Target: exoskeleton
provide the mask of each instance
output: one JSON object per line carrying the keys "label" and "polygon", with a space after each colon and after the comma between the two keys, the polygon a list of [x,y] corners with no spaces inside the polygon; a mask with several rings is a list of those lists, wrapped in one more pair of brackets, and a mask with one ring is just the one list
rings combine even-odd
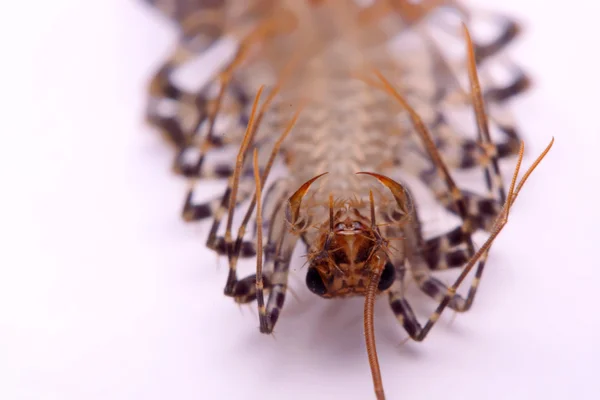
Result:
{"label": "exoskeleton", "polygon": [[[496,15],[486,16],[501,32],[486,44],[472,41],[466,26],[479,15],[454,1],[374,1],[367,9],[350,0],[328,1],[243,1],[199,1],[152,2],[183,6],[168,13],[181,23],[183,37],[172,57],[161,67],[151,82],[149,119],[177,149],[174,170],[192,179],[183,209],[184,220],[214,219],[206,244],[229,260],[229,272],[224,292],[238,303],[258,302],[261,333],[272,333],[284,306],[293,251],[301,241],[307,250],[306,286],[320,297],[366,296],[365,326],[377,396],[383,398],[372,334],[372,302],[376,295],[384,295],[401,325],[413,340],[423,341],[446,307],[463,313],[472,306],[491,243],[504,224],[511,206],[530,172],[515,186],[517,169],[507,194],[497,162],[503,158],[523,153],[517,130],[505,112],[505,102],[528,87],[528,78],[513,64],[503,61],[513,78],[501,86],[486,78],[482,90],[477,69],[486,77],[486,66],[516,35],[519,27],[512,20]],[[172,75],[177,68],[207,47],[189,45],[201,36],[209,44],[224,36],[235,35],[240,43],[234,56],[199,92],[186,92],[173,83]],[[423,234],[416,202],[406,183],[396,178],[398,170],[412,175],[426,185],[438,202],[460,218],[460,224],[446,233],[428,238]],[[408,278],[439,305],[424,325],[419,322],[404,293]],[[489,193],[481,194],[458,188],[450,171],[482,168]],[[194,202],[194,193],[204,177],[228,179],[227,189],[221,197],[202,203]],[[473,138],[450,121],[455,109],[470,110],[476,121]],[[462,44],[463,53],[454,59],[443,50],[432,32],[437,29]],[[257,273],[239,278],[237,271],[238,259],[258,256]],[[459,278],[450,287],[434,276],[434,272],[449,268],[463,268]],[[209,155],[223,148],[237,149],[237,157],[229,163],[210,163]],[[490,240],[476,252],[471,235],[480,229],[490,233]],[[476,269],[466,298],[455,292],[472,268]],[[276,157],[282,158],[286,173],[267,182]],[[234,215],[241,203],[251,202],[234,236]],[[249,239],[245,227],[253,219],[257,201],[260,207]],[[502,136],[492,142],[491,128]],[[467,76],[468,91],[458,82]],[[191,25],[192,15],[204,24]],[[218,19],[202,18],[214,12]],[[219,231],[225,221],[224,235]]]}

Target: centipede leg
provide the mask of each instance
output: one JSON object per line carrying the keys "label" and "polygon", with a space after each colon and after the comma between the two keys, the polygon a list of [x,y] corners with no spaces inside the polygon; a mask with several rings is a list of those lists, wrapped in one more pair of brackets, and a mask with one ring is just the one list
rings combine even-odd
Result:
{"label": "centipede leg", "polygon": [[[231,247],[229,255],[230,266],[229,273],[225,290],[225,295],[230,295],[233,293],[237,279],[236,274],[237,255],[242,245],[246,227],[249,222],[258,200],[256,193],[252,199],[242,222],[238,230],[237,238]],[[271,170],[273,164],[283,142],[294,126],[299,116],[301,110],[301,106],[288,123],[286,127],[274,144],[269,157],[261,171],[258,164],[258,159],[256,162],[255,169],[255,173],[260,175],[255,177],[257,188],[265,184]],[[261,331],[266,330],[268,325],[266,322],[263,308],[261,308],[263,313],[261,316]],[[265,103],[269,103],[277,91],[275,89]],[[259,297],[258,299],[262,304],[262,289],[257,293]],[[273,282],[274,286],[273,291],[279,290],[279,286],[277,282]],[[283,239],[285,235],[285,231],[281,231],[279,236]],[[262,231],[262,226],[255,226],[255,233],[257,228]],[[226,231],[225,237],[226,241],[228,236]],[[255,149],[255,157],[258,156]],[[276,213],[272,220],[277,217]],[[229,217],[231,219],[231,209]],[[259,252],[264,249],[258,249]],[[261,284],[259,280],[258,284]]]}
{"label": "centipede leg", "polygon": [[[470,260],[476,253],[471,235],[477,229],[462,191],[458,188],[449,172],[436,147],[429,131],[417,113],[391,85],[382,75],[378,74],[387,91],[392,94],[409,114],[414,127],[421,139],[434,166],[431,173],[440,184],[439,190],[447,193],[450,209],[454,210],[460,217],[462,221],[459,234],[465,243]],[[446,287],[439,281],[429,276],[429,271],[421,256],[414,255],[411,261],[414,271],[415,278],[424,293],[438,300],[440,295],[444,297],[436,312],[440,312],[452,302],[457,309],[468,309],[472,303],[480,279],[482,275],[487,257],[487,251],[477,257],[477,266],[473,283],[466,302],[454,300],[455,296],[450,297],[442,290]],[[470,78],[472,86],[473,106],[477,119],[479,140],[483,143],[490,143],[488,122],[484,115],[483,100],[479,90],[473,54],[472,45],[468,32],[465,26],[465,35],[470,58]],[[488,179],[489,190],[498,194],[502,203],[504,203],[505,195],[495,155],[491,155],[489,164],[485,166],[486,176],[490,177],[494,174],[495,180]],[[416,248],[423,248],[423,242],[417,225],[411,233]],[[437,319],[438,314],[434,314],[422,332],[419,337],[424,337]],[[495,220],[491,229],[495,229],[496,224]]]}
{"label": "centipede leg", "polygon": [[[410,223],[401,228],[391,227],[389,234],[403,238],[401,246],[404,246],[404,251],[398,252],[408,259],[412,276],[421,291],[440,303],[448,291],[448,287],[438,279],[431,275],[431,271],[435,269],[444,269],[450,267],[462,267],[476,254],[468,249],[468,244],[471,239],[470,233],[465,231],[462,225],[440,236],[427,240],[423,238],[420,221],[417,213],[413,210]],[[390,289],[390,303],[395,312],[401,309],[408,313],[400,321],[409,332],[418,335],[421,328],[419,324],[409,318],[412,313],[409,305],[403,299],[403,281],[405,273],[405,260],[396,258],[392,260],[396,273],[396,282]],[[450,299],[447,306],[457,311],[466,311],[467,301],[458,294],[454,294]],[[485,256],[479,262],[478,269],[485,263]]]}
{"label": "centipede leg", "polygon": [[500,34],[492,41],[486,44],[473,43],[475,51],[477,64],[480,64],[487,59],[497,54],[513,42],[519,35],[521,31],[520,25],[514,20],[508,17],[499,15],[495,15],[494,18],[498,19],[502,26]]}
{"label": "centipede leg", "polygon": [[480,229],[488,231],[492,228],[495,219],[502,208],[502,204],[498,198],[488,197],[466,190],[459,190],[459,195],[463,205],[462,211],[457,205],[452,194],[448,193],[446,187],[445,182],[436,175],[435,171],[431,169],[427,169],[420,174],[421,179],[434,194],[436,198],[447,210],[462,218],[465,211],[473,230]]}
{"label": "centipede leg", "polygon": [[[282,181],[274,184],[274,191],[279,193],[272,202],[266,202],[263,208],[269,218],[264,222],[268,222],[268,239],[264,249],[264,267],[262,271],[262,282],[264,291],[269,293],[265,309],[259,310],[261,321],[261,332],[267,334],[272,333],[277,322],[285,301],[287,289],[289,269],[292,254],[297,242],[298,238],[287,231],[283,208],[287,193],[285,185]],[[259,295],[256,285],[256,274],[252,274],[244,278],[235,281],[229,296],[233,297],[237,303],[246,303],[257,299]]]}
{"label": "centipede leg", "polygon": [[[196,189],[195,181],[192,181],[186,197],[182,211],[182,217],[185,221],[190,222],[202,220],[212,216],[214,218],[213,222],[215,231],[218,230],[222,216],[226,214],[229,203],[229,198],[231,190],[226,189],[222,196],[202,203],[194,203],[193,199]],[[244,179],[240,180],[238,197],[236,200],[236,207],[250,198],[253,193],[253,186],[249,175],[252,171],[245,171]]]}
{"label": "centipede leg", "polygon": [[[265,291],[270,293],[273,289],[278,293],[283,293],[284,297],[287,287],[287,270],[290,266],[282,265],[281,244],[280,240],[286,233],[282,228],[283,222],[281,218],[284,201],[286,200],[285,192],[281,192],[280,196],[275,197],[266,197],[271,200],[264,204],[263,210],[268,219],[262,221],[268,225],[268,239],[264,249],[264,258],[263,281]],[[246,303],[256,300],[257,291],[255,286],[256,282],[256,273],[236,281],[231,292],[230,296],[234,298],[237,303]],[[283,305],[282,294],[278,295],[280,300],[276,303],[278,311],[273,312],[271,308],[271,316],[278,313]],[[271,188],[282,185],[274,184]],[[275,324],[270,324],[271,328]]]}
{"label": "centipede leg", "polygon": [[[265,217],[263,220],[263,227],[269,232],[268,241],[264,247],[265,267],[262,274],[264,290],[269,293],[272,287],[271,280],[273,273],[276,248],[276,236],[273,232],[277,232],[275,225],[276,217],[281,211],[287,193],[285,180],[279,178],[269,186],[263,207],[263,214]],[[256,300],[257,295],[256,284],[256,274],[252,274],[237,281],[234,285],[231,295],[234,299],[236,303],[248,303]],[[256,237],[256,233],[259,227],[255,223],[253,235],[253,241]],[[242,252],[241,257],[246,256]]]}
{"label": "centipede leg", "polygon": [[[264,318],[266,323],[261,325],[261,333],[269,334],[273,332],[284,304],[287,290],[289,270],[292,254],[298,240],[295,236],[285,232],[285,221],[282,219],[283,215],[280,211],[277,218],[273,221],[281,227],[273,229],[282,234],[278,236],[269,234],[269,239],[265,247],[265,264],[263,274],[263,280],[264,290],[269,293],[266,303]],[[255,300],[257,296],[257,292],[255,287],[256,281],[256,273],[239,280],[236,280],[229,295],[235,298],[237,302],[249,302]]]}
{"label": "centipede leg", "polygon": [[[453,284],[449,288],[437,280],[433,280],[423,268],[417,268],[415,276],[422,291],[438,301],[438,306],[422,329],[407,303],[403,301],[401,293],[390,292],[390,304],[403,323],[409,322],[412,333],[408,332],[414,340],[420,341],[424,339],[435,324],[446,307],[450,307],[458,311],[467,311],[472,305],[480,281],[482,269],[481,264],[485,262],[490,249],[495,239],[507,223],[510,210],[521,189],[532,172],[536,168],[552,147],[554,139],[546,148],[525,173],[518,184],[516,184],[523,156],[524,147],[521,146],[517,163],[512,179],[507,199],[501,212],[495,222],[490,236],[477,252],[472,255]],[[479,264],[477,268],[466,298],[458,297],[456,291],[476,264]],[[412,239],[420,236],[414,233],[414,226]],[[419,259],[418,255],[412,257]]]}
{"label": "centipede leg", "polygon": [[292,255],[295,247],[298,241],[298,237],[286,231],[286,223],[283,212],[278,212],[275,221],[276,227],[275,232],[279,236],[273,235],[279,238],[275,245],[270,248],[267,246],[271,255],[266,252],[265,255],[266,267],[272,264],[273,272],[271,279],[271,283],[272,287],[270,291],[266,305],[266,325],[260,332],[268,334],[273,332],[284,304],[287,290],[289,270]]}
{"label": "centipede leg", "polygon": [[[483,167],[482,163],[488,162],[486,156],[493,155],[498,159],[507,158],[518,154],[520,139],[518,134],[514,128],[510,127],[497,125],[499,129],[504,135],[505,138],[501,141],[496,143],[489,142],[483,145],[481,141],[464,137],[452,127],[445,117],[444,113],[438,111],[435,121],[429,125],[437,148],[450,168],[463,169],[470,169],[476,167]],[[433,180],[424,174],[422,177],[422,181],[427,182]]]}
{"label": "centipede leg", "polygon": [[[492,228],[494,219],[499,212],[506,198],[506,195],[498,165],[498,159],[500,155],[500,150],[504,150],[505,155],[511,153],[516,146],[517,136],[514,130],[506,127],[502,130],[509,139],[502,147],[493,144],[489,134],[488,121],[485,115],[484,103],[479,85],[472,44],[467,30],[465,28],[465,36],[467,40],[468,65],[471,88],[473,108],[478,121],[478,149],[486,150],[478,155],[476,163],[483,168],[485,178],[490,195],[489,199],[470,192],[462,192],[466,205],[475,227],[488,230]],[[454,212],[458,211],[455,205],[452,205],[452,197],[444,193],[442,186],[432,169],[421,175],[421,179],[428,183],[440,201],[449,209]],[[471,162],[468,158],[463,157],[463,161]]]}
{"label": "centipede leg", "polygon": [[422,326],[419,322],[409,303],[404,296],[401,289],[392,287],[388,293],[388,298],[389,304],[397,319],[411,338],[416,341],[422,341],[426,338],[427,334],[431,328],[429,325]]}

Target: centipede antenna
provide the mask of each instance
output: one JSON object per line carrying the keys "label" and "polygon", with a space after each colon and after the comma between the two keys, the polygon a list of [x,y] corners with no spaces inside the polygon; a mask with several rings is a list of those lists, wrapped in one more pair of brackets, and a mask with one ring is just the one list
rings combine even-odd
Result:
{"label": "centipede antenna", "polygon": [[364,310],[364,326],[366,347],[373,381],[374,389],[377,400],[385,400],[383,385],[376,347],[374,327],[374,307],[375,299],[379,282],[383,269],[384,263],[377,254],[376,266],[372,271],[365,297]]}

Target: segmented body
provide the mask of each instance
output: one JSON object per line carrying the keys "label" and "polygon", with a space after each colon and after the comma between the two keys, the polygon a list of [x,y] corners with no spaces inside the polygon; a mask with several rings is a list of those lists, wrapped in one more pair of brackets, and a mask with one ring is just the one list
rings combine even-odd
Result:
{"label": "segmented body", "polygon": [[[422,341],[446,306],[461,312],[471,308],[488,251],[476,256],[471,234],[479,229],[495,232],[506,196],[497,160],[518,153],[520,139],[502,103],[527,88],[527,78],[516,66],[506,63],[514,78],[504,86],[496,86],[488,79],[483,80],[490,123],[504,136],[497,142],[491,141],[480,95],[464,90],[458,82],[470,66],[472,88],[475,57],[471,52],[471,62],[449,59],[432,38],[431,27],[452,31],[442,23],[426,21],[442,3],[449,6],[446,12],[469,22],[474,14],[452,1],[426,1],[417,6],[407,1],[377,1],[367,10],[350,1],[256,1],[234,8],[235,1],[164,2],[160,3],[180,4],[203,13],[209,8],[219,16],[218,27],[200,28],[195,32],[211,45],[222,35],[233,34],[241,41],[240,50],[211,83],[220,83],[218,94],[208,85],[197,93],[187,93],[172,83],[174,70],[205,49],[206,45],[189,47],[195,37],[185,14],[173,13],[184,27],[183,39],[171,58],[161,67],[152,82],[149,118],[178,150],[174,170],[194,179],[182,212],[187,221],[214,217],[207,245],[229,259],[229,274],[224,292],[240,303],[258,300],[262,333],[272,332],[284,304],[292,252],[301,238],[308,251],[307,286],[323,298],[366,294],[375,267],[379,293],[385,293],[399,321],[414,340]],[[252,217],[253,201],[235,239],[231,225],[236,204],[253,198],[254,186],[249,151],[258,150],[263,185],[271,167],[267,160],[273,146],[285,163],[288,174],[267,185],[263,213],[267,239],[264,248],[265,264],[259,273],[238,279],[237,258],[256,256],[256,242],[245,237],[245,223]],[[423,181],[442,205],[461,218],[462,223],[450,232],[428,239],[422,235],[417,208],[407,187],[388,178],[400,169]],[[503,49],[519,32],[515,23],[498,15],[489,18],[500,27],[500,34],[486,45],[474,44],[477,61],[485,79],[485,63]],[[436,311],[422,327],[404,296],[404,282],[409,271],[422,291],[440,303]],[[466,299],[431,274],[436,270],[467,265],[471,268],[477,262],[477,269]],[[484,195],[458,189],[446,169],[470,169],[476,167],[483,169],[489,193]],[[195,203],[193,195],[199,177],[229,178],[225,195],[205,203]],[[454,108],[470,110],[475,106],[477,138],[458,130],[448,117]],[[234,163],[208,164],[206,155],[226,146],[239,147],[237,173]],[[267,106],[251,114],[251,96],[266,84]],[[395,53],[386,46],[400,33],[417,42],[416,46],[402,46]],[[402,99],[384,78],[372,80],[373,68],[391,79]],[[293,119],[293,131],[282,143],[277,139]],[[230,121],[222,135],[215,129],[221,119]],[[402,239],[393,252],[388,251],[390,238]],[[221,237],[218,229],[226,219],[226,233]],[[310,189],[311,183],[325,172],[318,185]],[[163,102],[176,106],[165,113]],[[263,289],[270,296],[263,305]],[[297,121],[293,115],[303,106]]]}

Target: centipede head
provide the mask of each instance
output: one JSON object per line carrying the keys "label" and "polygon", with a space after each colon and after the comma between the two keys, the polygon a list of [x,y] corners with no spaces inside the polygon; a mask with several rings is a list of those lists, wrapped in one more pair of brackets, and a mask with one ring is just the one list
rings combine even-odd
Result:
{"label": "centipede head", "polygon": [[[375,208],[372,191],[370,193],[369,207],[361,206],[353,206],[351,202],[344,203],[340,206],[334,206],[333,195],[329,196],[329,215],[326,221],[317,222],[316,227],[318,234],[309,242],[308,267],[306,283],[310,291],[324,298],[345,297],[366,294],[369,282],[375,270],[381,272],[377,288],[378,292],[386,291],[396,279],[395,268],[389,260],[389,240],[384,237],[375,220]],[[408,195],[401,185],[384,176],[364,172],[364,174],[373,176],[390,189],[398,205],[393,212],[401,219],[408,217]],[[309,223],[300,216],[301,202],[309,187],[319,176],[305,183],[290,199],[288,205],[288,216],[293,228],[304,227]]]}

